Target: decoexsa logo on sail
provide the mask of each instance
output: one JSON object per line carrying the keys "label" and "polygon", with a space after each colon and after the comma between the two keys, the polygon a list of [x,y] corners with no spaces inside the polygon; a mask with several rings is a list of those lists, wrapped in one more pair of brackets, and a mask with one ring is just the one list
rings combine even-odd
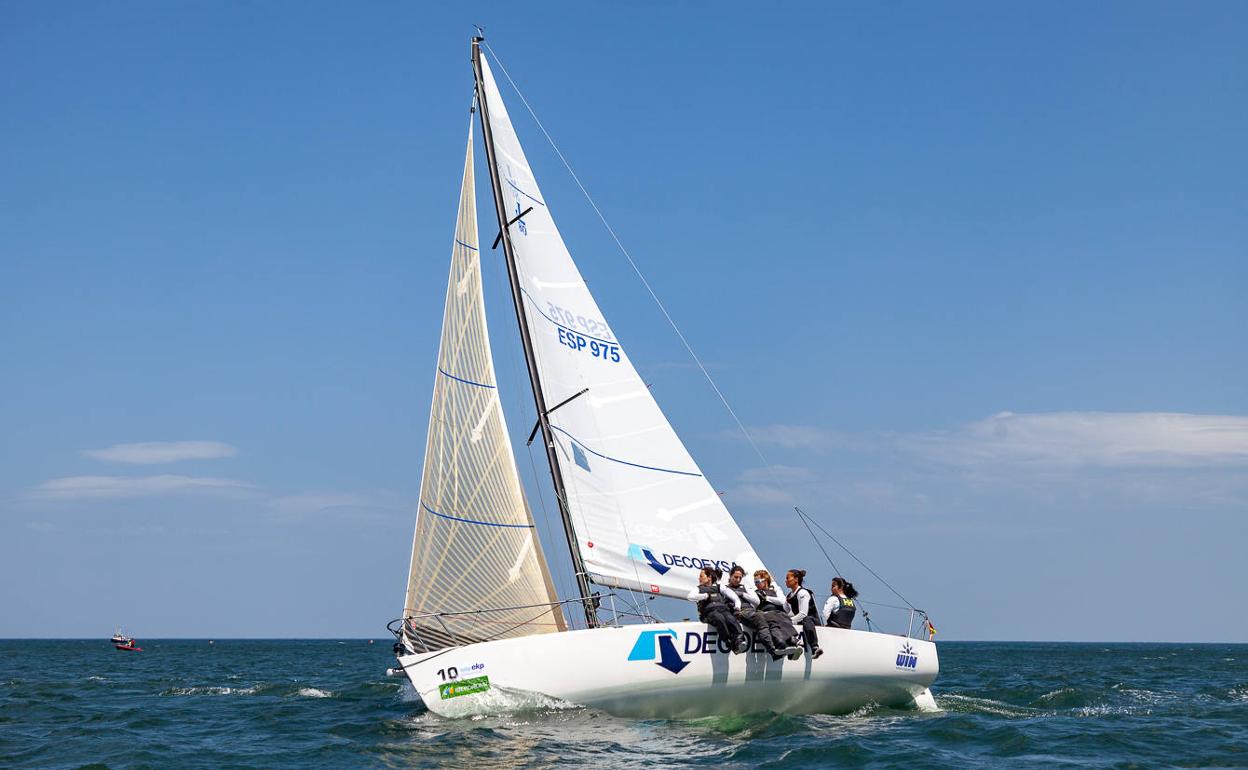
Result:
{"label": "decoexsa logo on sail", "polygon": [[647,565],[660,575],[664,575],[673,567],[681,567],[700,570],[705,567],[715,567],[726,572],[731,568],[731,562],[722,560],[665,553],[659,552],[657,559],[654,550],[646,546],[635,544],[629,544],[628,556],[636,562]]}

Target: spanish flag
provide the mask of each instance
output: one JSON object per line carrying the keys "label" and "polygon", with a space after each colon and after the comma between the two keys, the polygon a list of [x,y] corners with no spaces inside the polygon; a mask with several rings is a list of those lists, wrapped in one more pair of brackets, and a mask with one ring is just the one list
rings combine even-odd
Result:
{"label": "spanish flag", "polygon": [[929,637],[929,641],[936,635],[937,631],[936,627],[931,623],[930,619],[925,619],[926,626]]}

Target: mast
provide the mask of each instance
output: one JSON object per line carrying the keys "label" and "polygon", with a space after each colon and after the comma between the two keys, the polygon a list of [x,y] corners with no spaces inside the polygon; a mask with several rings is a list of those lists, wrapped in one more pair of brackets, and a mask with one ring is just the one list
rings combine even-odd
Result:
{"label": "mast", "polygon": [[498,170],[480,59],[480,44],[485,38],[475,35],[472,39],[471,53],[483,135],[495,205],[511,290],[532,390],[556,497],[588,626],[596,628],[599,624],[593,603],[589,600],[591,591],[583,560],[576,542],[570,511],[567,505],[566,489],[558,461],[544,397],[520,289],[520,284]]}

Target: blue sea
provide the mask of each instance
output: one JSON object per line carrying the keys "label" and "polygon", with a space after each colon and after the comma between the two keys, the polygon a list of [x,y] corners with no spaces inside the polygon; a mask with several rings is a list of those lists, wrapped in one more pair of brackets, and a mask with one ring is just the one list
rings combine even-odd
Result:
{"label": "blue sea", "polygon": [[428,713],[403,681],[384,675],[393,660],[388,639],[369,641],[143,640],[144,653],[116,652],[105,640],[0,641],[0,768],[473,768],[600,766],[633,768],[874,767],[1248,767],[1248,645],[942,643],[942,673],[933,690],[942,712],[928,713],[871,707],[843,716],[789,716],[770,714],[688,721],[629,721],[584,708],[539,708],[498,716],[450,721]]}

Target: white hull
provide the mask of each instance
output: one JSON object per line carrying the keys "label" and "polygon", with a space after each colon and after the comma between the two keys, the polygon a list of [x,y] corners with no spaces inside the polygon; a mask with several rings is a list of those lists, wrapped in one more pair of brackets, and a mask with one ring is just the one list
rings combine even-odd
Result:
{"label": "white hull", "polygon": [[545,698],[602,709],[615,715],[640,718],[687,718],[768,711],[783,713],[846,713],[871,702],[894,707],[931,704],[928,688],[939,672],[936,646],[930,642],[872,632],[819,628],[822,658],[773,661],[756,642],[753,651],[738,655],[722,651],[716,633],[703,623],[681,622],[572,631],[477,643],[398,659],[428,709],[448,717],[500,712],[549,703]]}

